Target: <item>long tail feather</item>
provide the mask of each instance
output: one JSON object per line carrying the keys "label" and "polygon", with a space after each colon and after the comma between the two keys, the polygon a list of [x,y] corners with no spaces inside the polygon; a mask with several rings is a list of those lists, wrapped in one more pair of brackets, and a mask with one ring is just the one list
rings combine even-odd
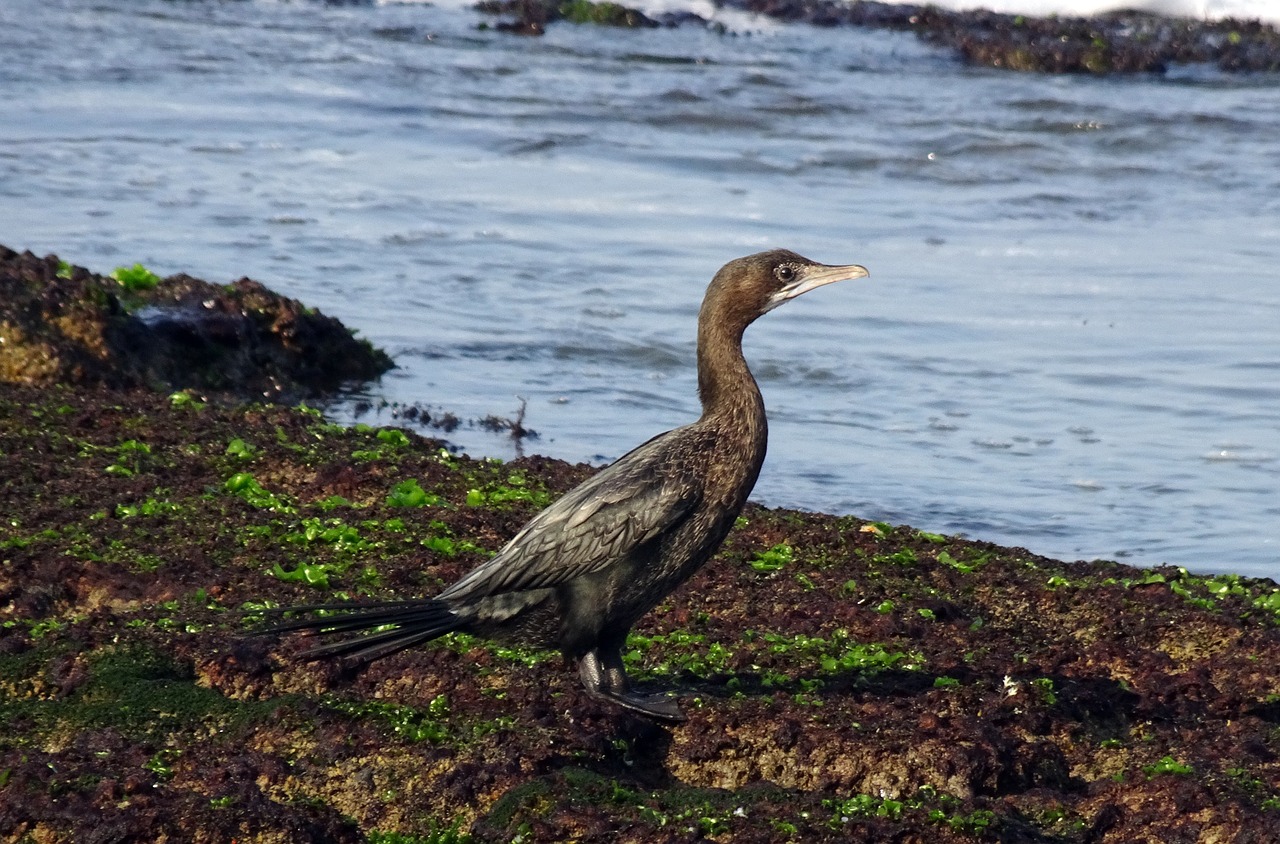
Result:
{"label": "long tail feather", "polygon": [[370,603],[366,604],[338,603],[289,607],[270,611],[270,615],[278,617],[287,612],[311,613],[323,610],[332,614],[315,617],[288,620],[259,629],[256,633],[263,635],[302,631],[318,636],[363,631],[374,632],[316,646],[301,653],[300,657],[309,661],[343,656],[361,662],[371,662],[463,627],[466,622],[443,601],[428,599]]}

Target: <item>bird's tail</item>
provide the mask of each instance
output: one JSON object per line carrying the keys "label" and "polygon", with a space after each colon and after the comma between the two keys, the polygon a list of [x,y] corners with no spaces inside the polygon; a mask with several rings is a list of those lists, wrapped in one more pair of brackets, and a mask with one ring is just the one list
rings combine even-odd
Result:
{"label": "bird's tail", "polygon": [[263,635],[304,630],[319,637],[354,632],[373,631],[364,634],[316,646],[299,654],[302,659],[315,660],[336,657],[348,657],[361,662],[373,661],[464,627],[467,621],[453,611],[446,602],[432,599],[422,599],[361,604],[349,602],[288,607],[269,611],[270,616],[278,618],[287,613],[322,613],[318,616],[286,620],[260,629],[256,633]]}

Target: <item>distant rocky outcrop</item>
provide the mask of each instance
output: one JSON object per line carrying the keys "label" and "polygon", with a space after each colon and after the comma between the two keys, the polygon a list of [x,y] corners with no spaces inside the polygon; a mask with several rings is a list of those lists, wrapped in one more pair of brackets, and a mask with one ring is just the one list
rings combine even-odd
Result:
{"label": "distant rocky outcrop", "polygon": [[[1228,72],[1280,71],[1280,31],[1257,20],[1172,18],[1139,11],[1121,11],[1090,17],[1014,15],[983,10],[953,11],[932,6],[859,0],[720,0],[719,5],[787,22],[909,31],[928,43],[953,50],[964,62],[1015,70],[1061,73],[1163,72],[1172,64],[1214,64]],[[496,24],[496,29],[527,35],[541,35],[548,24],[559,21],[633,27],[677,26],[688,23],[718,26],[691,12],[670,12],[652,17],[615,3],[586,0],[481,0],[475,8],[484,13],[512,17]]]}
{"label": "distant rocky outcrop", "polygon": [[286,401],[333,392],[345,384],[375,378],[395,365],[385,353],[356,337],[342,323],[247,278],[222,286],[181,274],[161,279],[139,266],[106,277],[69,264],[52,255],[41,258],[0,246],[0,382],[31,385],[74,384],[84,386],[182,388],[241,398]]}

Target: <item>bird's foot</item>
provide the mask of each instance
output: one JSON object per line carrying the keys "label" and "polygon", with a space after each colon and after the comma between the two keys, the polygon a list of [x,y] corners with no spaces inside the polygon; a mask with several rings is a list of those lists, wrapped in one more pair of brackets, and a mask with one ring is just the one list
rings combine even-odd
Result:
{"label": "bird's foot", "polygon": [[634,691],[612,692],[603,690],[595,693],[596,697],[610,701],[631,711],[662,721],[673,723],[682,723],[687,721],[687,717],[680,708],[675,699],[664,693],[643,694]]}
{"label": "bird's foot", "polygon": [[579,664],[580,675],[585,688],[593,697],[610,701],[627,709],[654,719],[674,723],[685,722],[687,718],[672,697],[662,693],[643,694],[632,690],[624,669],[620,652],[616,646],[612,648],[592,650],[581,657]]}

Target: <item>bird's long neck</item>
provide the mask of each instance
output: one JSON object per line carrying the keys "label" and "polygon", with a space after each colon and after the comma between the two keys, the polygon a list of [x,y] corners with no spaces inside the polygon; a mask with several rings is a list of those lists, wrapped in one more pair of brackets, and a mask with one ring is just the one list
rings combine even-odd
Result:
{"label": "bird's long neck", "polygon": [[743,321],[723,318],[711,308],[704,308],[699,320],[697,356],[698,386],[703,410],[702,423],[727,423],[726,430],[743,432],[744,446],[758,444],[762,454],[767,431],[767,425],[762,397],[756,382],[749,369],[742,350],[742,338],[746,326]]}

